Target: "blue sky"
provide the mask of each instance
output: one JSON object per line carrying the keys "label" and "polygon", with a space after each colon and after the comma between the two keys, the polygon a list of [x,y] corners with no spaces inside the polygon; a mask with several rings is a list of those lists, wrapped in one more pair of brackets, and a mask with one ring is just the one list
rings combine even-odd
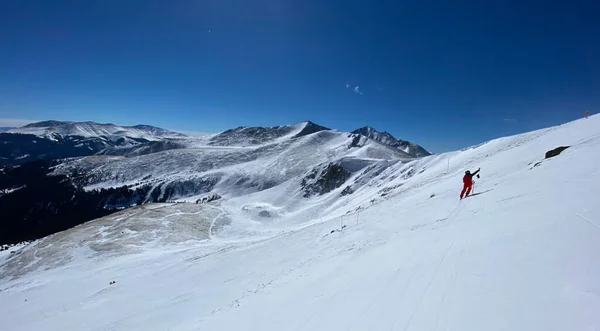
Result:
{"label": "blue sky", "polygon": [[88,120],[128,125],[141,123],[188,131],[217,131],[241,125],[271,126],[308,120],[340,130],[349,130],[368,125],[420,144],[435,152],[453,150],[493,138],[566,122],[581,117],[585,108],[595,114],[600,106],[600,7],[597,1],[422,1],[286,0],[120,1],[4,0],[0,4],[0,120]]}

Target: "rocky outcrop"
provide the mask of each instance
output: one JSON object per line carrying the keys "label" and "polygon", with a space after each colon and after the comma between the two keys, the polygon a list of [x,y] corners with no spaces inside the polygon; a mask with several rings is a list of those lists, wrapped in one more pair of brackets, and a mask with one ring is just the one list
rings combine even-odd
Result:
{"label": "rocky outcrop", "polygon": [[373,128],[368,126],[355,130],[351,133],[362,135],[376,141],[380,143],[391,147],[396,148],[408,154],[413,157],[422,157],[427,156],[432,154],[419,145],[412,143],[408,141],[402,140],[396,138],[388,132],[380,132]]}
{"label": "rocky outcrop", "polygon": [[341,193],[341,196],[344,196],[349,195],[353,193],[354,193],[354,192],[351,186],[347,186]]}
{"label": "rocky outcrop", "polygon": [[205,203],[207,203],[218,200],[222,198],[221,196],[215,193],[215,194],[210,195],[196,200],[196,204]]}
{"label": "rocky outcrop", "polygon": [[331,163],[325,169],[319,168],[315,169],[301,181],[301,185],[304,191],[304,197],[308,198],[314,195],[322,195],[330,192],[342,186],[351,176],[351,172],[345,169],[340,165]]}
{"label": "rocky outcrop", "polygon": [[557,156],[561,153],[566,149],[570,147],[571,146],[561,146],[546,152],[545,157],[546,159]]}

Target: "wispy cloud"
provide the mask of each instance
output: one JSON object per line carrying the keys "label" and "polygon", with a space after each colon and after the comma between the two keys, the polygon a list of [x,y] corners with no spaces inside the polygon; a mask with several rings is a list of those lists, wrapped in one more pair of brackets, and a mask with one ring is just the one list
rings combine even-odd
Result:
{"label": "wispy cloud", "polygon": [[362,95],[364,94],[360,91],[360,86],[354,86],[348,83],[346,83],[346,89],[352,90],[354,93]]}
{"label": "wispy cloud", "polygon": [[506,122],[514,123],[518,122],[517,119],[511,118],[504,118],[503,121]]}
{"label": "wispy cloud", "polygon": [[21,127],[28,124],[32,123],[39,122],[35,120],[23,119],[14,119],[0,118],[0,127]]}

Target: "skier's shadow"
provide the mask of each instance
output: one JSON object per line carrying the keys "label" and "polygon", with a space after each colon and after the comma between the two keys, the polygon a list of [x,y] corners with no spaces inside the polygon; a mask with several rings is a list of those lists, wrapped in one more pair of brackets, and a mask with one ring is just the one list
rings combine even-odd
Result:
{"label": "skier's shadow", "polygon": [[490,191],[492,191],[492,189],[488,190],[481,192],[469,194],[469,197],[479,195],[486,193]]}

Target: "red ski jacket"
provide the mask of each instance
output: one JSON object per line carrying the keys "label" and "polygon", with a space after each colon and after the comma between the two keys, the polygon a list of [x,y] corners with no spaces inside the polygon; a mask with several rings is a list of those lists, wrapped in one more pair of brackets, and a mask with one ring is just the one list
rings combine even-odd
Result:
{"label": "red ski jacket", "polygon": [[465,174],[465,176],[463,178],[463,183],[466,185],[471,186],[473,182],[472,181],[472,177],[476,175],[480,170],[478,170],[473,173]]}

